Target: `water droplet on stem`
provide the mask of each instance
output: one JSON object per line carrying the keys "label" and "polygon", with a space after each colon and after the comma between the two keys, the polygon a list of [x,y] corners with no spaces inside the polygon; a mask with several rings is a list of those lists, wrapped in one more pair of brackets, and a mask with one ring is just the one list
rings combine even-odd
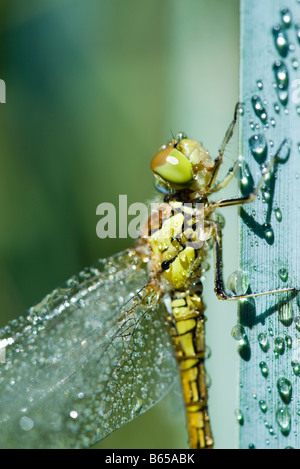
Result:
{"label": "water droplet on stem", "polygon": [[290,400],[291,402],[292,392],[292,385],[290,381],[287,378],[283,377],[279,377],[277,381],[277,388],[280,396],[282,400],[285,404],[289,404]]}
{"label": "water droplet on stem", "polygon": [[263,134],[257,134],[259,135],[254,135],[250,137],[249,142],[249,146],[252,154],[256,161],[260,164],[261,164],[265,161],[267,154],[267,144],[265,138]]}
{"label": "water droplet on stem", "polygon": [[284,436],[288,436],[290,432],[291,428],[291,415],[288,408],[286,407],[281,407],[283,408],[279,408],[276,412],[276,420],[281,432]]}
{"label": "water droplet on stem", "polygon": [[247,291],[249,286],[247,277],[243,272],[239,271],[234,271],[228,278],[227,283],[227,287],[233,294],[238,295],[244,295]]}

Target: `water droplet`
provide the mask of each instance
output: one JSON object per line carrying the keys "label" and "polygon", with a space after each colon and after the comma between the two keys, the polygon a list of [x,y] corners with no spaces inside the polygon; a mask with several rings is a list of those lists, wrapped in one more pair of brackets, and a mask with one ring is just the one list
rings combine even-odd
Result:
{"label": "water droplet", "polygon": [[295,24],[296,35],[299,43],[300,43],[300,23],[296,23],[298,24]]}
{"label": "water droplet", "polygon": [[26,416],[24,416],[20,418],[19,424],[22,430],[26,431],[30,431],[34,426],[34,421],[28,417]]}
{"label": "water droplet", "polygon": [[287,90],[283,90],[279,87],[282,85],[280,85],[277,90],[277,93],[279,100],[283,106],[286,106],[288,102],[288,96],[289,98],[288,92]]}
{"label": "water droplet", "polygon": [[295,50],[295,45],[294,44],[290,42],[289,45],[289,51],[290,51],[294,52]]}
{"label": "water droplet", "polygon": [[241,116],[244,115],[244,106],[241,104],[239,104],[238,108],[238,112]]}
{"label": "water droplet", "polygon": [[211,349],[210,347],[206,345],[205,350],[205,359],[209,359],[210,358],[212,354]]}
{"label": "water droplet", "polygon": [[239,271],[234,271],[228,278],[227,283],[227,287],[233,294],[238,295],[243,295],[247,292],[248,288],[248,281],[247,277],[243,272]]}
{"label": "water droplet", "polygon": [[249,443],[248,448],[249,449],[255,449],[255,445],[253,443]]}
{"label": "water droplet", "polygon": [[289,28],[291,26],[292,18],[290,10],[287,8],[283,8],[280,13],[281,14],[281,18],[283,26],[287,28]]}
{"label": "water droplet", "polygon": [[289,77],[288,70],[285,64],[281,60],[277,60],[273,65],[273,71],[275,78],[276,82],[276,86],[278,98],[282,105],[286,105],[288,101],[288,91]]}
{"label": "water droplet", "polygon": [[265,185],[262,189],[262,194],[263,198],[262,199],[264,203],[268,202],[270,200],[271,196],[271,195],[267,187]]}
{"label": "water droplet", "polygon": [[290,381],[287,378],[283,377],[279,377],[277,381],[277,388],[280,396],[282,400],[285,404],[289,404],[290,400],[291,402],[292,392],[292,385]]}
{"label": "water droplet", "polygon": [[221,229],[223,229],[225,226],[225,218],[221,213],[215,212],[214,212],[210,218],[211,220],[215,221],[219,224]]}
{"label": "water droplet", "polygon": [[265,400],[260,400],[259,402],[259,406],[262,412],[265,413],[267,412],[267,405]]}
{"label": "water droplet", "polygon": [[285,338],[286,346],[289,350],[290,349],[292,348],[292,339],[288,334]]}
{"label": "water droplet", "polygon": [[266,353],[269,349],[269,343],[267,333],[259,333],[258,336],[258,340],[261,350]]}
{"label": "water droplet", "polygon": [[293,309],[291,304],[289,303],[287,304],[282,304],[279,309],[279,319],[283,325],[287,327],[291,325],[293,321]]}
{"label": "water droplet", "polygon": [[272,31],[274,39],[275,46],[278,52],[282,57],[286,57],[288,53],[289,49],[289,45],[288,38],[286,32],[281,28],[282,27],[278,24],[273,27]]}
{"label": "water droplet", "polygon": [[282,268],[278,270],[279,277],[280,277],[282,281],[286,282],[288,278],[288,272],[286,268]]}
{"label": "water droplet", "polygon": [[234,413],[238,423],[241,425],[243,425],[244,421],[244,418],[241,410],[240,409],[236,409]]}
{"label": "water droplet", "polygon": [[257,87],[261,90],[263,89],[263,83],[261,79],[259,79],[258,81],[257,79],[256,85],[257,83]]}
{"label": "water droplet", "polygon": [[231,335],[234,339],[238,341],[242,341],[245,338],[246,334],[245,330],[243,326],[238,324],[233,327],[231,331]]}
{"label": "water droplet", "polygon": [[272,245],[274,242],[274,232],[271,226],[267,223],[263,225],[264,231],[264,237],[266,241],[269,245]]}
{"label": "water droplet", "polygon": [[294,360],[291,362],[292,368],[293,366],[293,371],[295,375],[295,376],[299,376],[300,374],[300,365],[299,361]]}
{"label": "water droplet", "polygon": [[266,378],[268,376],[269,372],[268,366],[267,366],[266,362],[263,361],[259,363],[259,366],[261,370],[262,376]]}
{"label": "water droplet", "polygon": [[252,106],[255,113],[260,119],[264,124],[267,120],[267,114],[266,110],[263,105],[262,101],[260,97],[256,95],[253,95],[251,99],[252,103]]}
{"label": "water droplet", "polygon": [[281,208],[275,208],[274,210],[275,216],[278,222],[281,222],[282,220],[282,213],[280,209]]}
{"label": "water droplet", "polygon": [[70,414],[69,414],[72,419],[76,419],[78,416],[78,412],[75,410],[70,411]]}
{"label": "water droplet", "polygon": [[283,355],[285,351],[285,342],[283,338],[281,337],[276,337],[274,340],[274,346],[275,344],[274,352],[276,356],[281,355]]}
{"label": "water droplet", "polygon": [[280,108],[278,104],[276,103],[274,103],[274,109],[277,114],[280,112]]}
{"label": "water droplet", "polygon": [[264,423],[266,428],[267,428],[270,434],[272,435],[274,434],[274,430],[271,424],[266,421]]}
{"label": "water droplet", "polygon": [[288,159],[290,154],[291,148],[291,141],[287,139],[279,149],[278,154],[278,161],[282,163],[285,163]]}
{"label": "water droplet", "polygon": [[137,416],[140,412],[142,408],[143,404],[143,400],[139,398],[137,398],[131,410],[131,415],[133,418]]}
{"label": "water droplet", "polygon": [[250,170],[247,164],[244,160],[240,161],[240,162],[238,166],[239,170],[239,174],[240,188],[242,195],[246,196],[253,192],[254,190],[254,181],[250,172]]}
{"label": "water droplet", "polygon": [[263,134],[257,134],[259,135],[254,135],[249,138],[249,146],[252,154],[256,161],[260,164],[264,162],[266,158],[267,154],[267,144],[265,138]]}
{"label": "water droplet", "polygon": [[297,58],[293,58],[292,61],[292,65],[294,69],[297,69],[299,66],[299,60],[298,62]]}
{"label": "water droplet", "polygon": [[300,331],[300,316],[296,316],[294,320],[295,325],[297,330]]}
{"label": "water droplet", "polygon": [[281,432],[284,436],[288,436],[290,432],[291,426],[291,415],[287,407],[285,407],[277,409],[276,414],[276,420],[279,426]]}
{"label": "water droplet", "polygon": [[284,90],[288,88],[289,81],[289,77],[288,70],[284,62],[280,60],[278,60],[274,62],[273,67],[273,71],[277,85],[281,85],[281,89],[285,89]]}

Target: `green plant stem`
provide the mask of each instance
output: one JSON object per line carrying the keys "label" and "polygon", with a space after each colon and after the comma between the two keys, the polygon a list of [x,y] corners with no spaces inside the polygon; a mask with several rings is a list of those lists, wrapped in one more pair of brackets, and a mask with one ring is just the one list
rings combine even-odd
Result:
{"label": "green plant stem", "polygon": [[[240,264],[243,271],[247,273],[251,291],[255,292],[300,285],[299,272],[299,233],[300,219],[299,196],[300,155],[298,149],[300,121],[295,84],[299,75],[296,60],[300,55],[300,47],[296,32],[300,16],[300,4],[295,0],[282,2],[278,0],[241,0],[241,61],[240,66],[241,88],[241,100],[244,104],[244,113],[241,119],[241,151],[248,166],[243,168],[242,190],[246,191],[261,178],[263,166],[267,164],[285,138],[290,139],[287,147],[280,154],[280,160],[274,169],[271,179],[253,203],[241,208],[241,237]],[[244,342],[239,344],[238,349],[241,357],[240,366],[240,410],[244,418],[240,421],[240,448],[300,448],[299,415],[300,380],[296,362],[300,361],[299,343],[300,334],[296,326],[299,313],[299,302],[294,293],[263,296],[240,303],[240,322],[245,330],[246,336]],[[260,138],[265,151],[250,152],[258,141],[255,136]],[[281,65],[288,73],[288,79],[277,73]],[[262,348],[257,337],[266,339],[269,345]],[[282,11],[286,7],[290,10],[291,23]],[[254,108],[260,98],[264,111]],[[279,31],[277,46],[275,37]],[[271,31],[275,25],[275,34]],[[283,44],[287,38],[287,47]]]}

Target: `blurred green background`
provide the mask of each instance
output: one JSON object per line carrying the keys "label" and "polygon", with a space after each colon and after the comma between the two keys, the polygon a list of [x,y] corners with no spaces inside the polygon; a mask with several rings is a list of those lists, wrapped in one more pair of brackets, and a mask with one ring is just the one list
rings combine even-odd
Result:
{"label": "blurred green background", "polygon": [[[1,324],[18,315],[83,267],[132,245],[131,239],[99,239],[96,235],[96,206],[103,201],[117,204],[119,194],[128,194],[128,203],[148,201],[155,193],[149,163],[158,146],[170,138],[171,132],[183,130],[191,136],[200,139],[215,155],[231,119],[238,94],[239,0],[150,0],[146,1],[134,0],[16,0],[12,2],[1,2],[0,78],[6,81],[7,103],[0,105],[1,134],[0,153],[1,178],[0,191],[0,266]],[[208,367],[212,382],[210,397],[211,418],[217,447],[235,447],[237,431],[234,415],[237,383],[237,359],[230,331],[236,320],[236,306],[222,304],[214,298],[211,271],[205,287],[208,322],[208,343],[213,352]],[[182,448],[186,446],[184,415],[166,399],[147,413],[116,432],[98,446],[104,448]],[[228,209],[230,221],[225,232],[225,263],[228,274],[237,267],[237,240],[235,210]]]}

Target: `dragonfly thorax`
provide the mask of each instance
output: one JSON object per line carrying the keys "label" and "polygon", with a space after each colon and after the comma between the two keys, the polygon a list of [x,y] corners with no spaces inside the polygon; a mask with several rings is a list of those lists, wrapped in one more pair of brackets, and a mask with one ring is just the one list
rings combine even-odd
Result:
{"label": "dragonfly thorax", "polygon": [[166,292],[175,289],[189,289],[201,275],[201,264],[206,257],[207,251],[207,242],[211,235],[210,231],[205,228],[204,212],[204,208],[203,204],[199,204],[201,208],[174,200],[167,203],[163,203],[158,206],[156,211],[152,213],[148,221],[148,235],[146,239],[149,249],[151,258],[150,267],[150,276],[154,279],[158,279],[160,288]]}

